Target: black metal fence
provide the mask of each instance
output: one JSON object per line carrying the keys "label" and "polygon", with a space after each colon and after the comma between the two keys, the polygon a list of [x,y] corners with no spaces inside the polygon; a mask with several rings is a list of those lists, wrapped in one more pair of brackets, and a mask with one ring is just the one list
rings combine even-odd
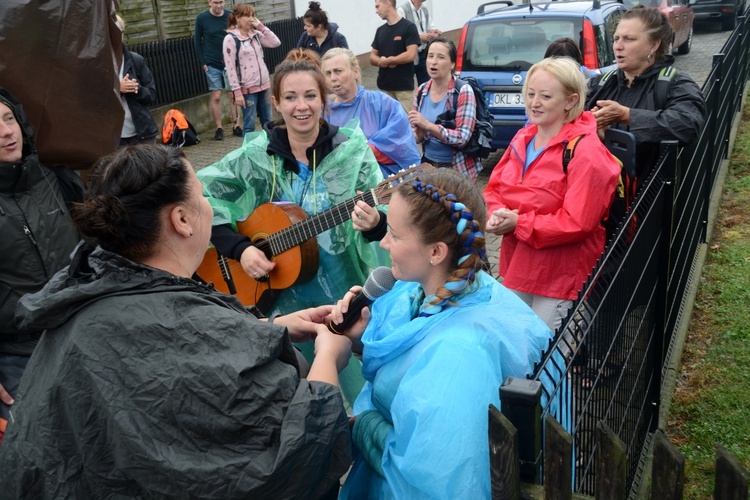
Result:
{"label": "black metal fence", "polygon": [[[552,414],[573,437],[574,461],[574,491],[593,494],[596,483],[596,423],[602,420],[624,443],[627,456],[627,483],[636,491],[643,469],[642,452],[658,425],[659,409],[664,373],[676,332],[685,313],[686,294],[692,280],[698,279],[700,272],[696,264],[700,246],[705,243],[710,195],[722,161],[727,158],[732,125],[740,106],[750,64],[750,37],[742,35],[750,28],[749,18],[741,17],[736,28],[718,55],[714,56],[712,69],[702,89],[708,108],[707,123],[696,144],[682,149],[675,143],[663,143],[660,161],[642,185],[631,212],[608,247],[551,347],[529,381],[513,380],[501,389],[502,411],[519,429],[522,474],[527,481],[538,481],[543,450],[541,425],[547,413]],[[552,391],[549,383],[537,383],[552,378],[560,381]],[[539,412],[531,402],[535,397],[543,406]],[[526,382],[528,389],[519,389]]]}
{"label": "black metal fence", "polygon": [[[193,97],[208,92],[206,78],[196,56],[192,36],[174,39],[137,44],[127,47],[132,51],[142,55],[153,75],[157,90],[157,100],[151,107],[155,107]],[[278,48],[264,48],[263,53],[268,70],[271,74],[277,65],[282,61],[290,49],[294,48],[303,30],[303,18],[297,18],[269,22],[266,26],[274,32],[282,42]]]}

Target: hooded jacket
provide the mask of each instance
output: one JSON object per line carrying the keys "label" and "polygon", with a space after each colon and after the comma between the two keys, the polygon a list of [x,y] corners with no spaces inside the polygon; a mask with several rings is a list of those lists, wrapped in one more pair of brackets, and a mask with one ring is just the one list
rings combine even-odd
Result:
{"label": "hooded jacket", "polygon": [[285,328],[259,321],[235,299],[198,282],[130,261],[114,253],[81,244],[70,267],[57,273],[43,290],[21,300],[18,320],[27,327],[47,330],[30,361],[13,408],[13,418],[0,451],[0,487],[7,498],[315,498],[336,484],[351,462],[349,432],[340,392],[334,385],[300,379],[295,355]]}
{"label": "hooded jacket", "polygon": [[[253,94],[269,88],[270,84],[269,72],[264,60],[263,47],[273,48],[279,47],[281,43],[278,37],[269,29],[262,24],[256,29],[250,29],[248,37],[243,36],[238,29],[229,30],[223,42],[223,53],[225,68],[231,89],[237,99],[242,98],[242,94]],[[237,40],[239,40],[239,53],[237,49]]]}
{"label": "hooded jacket", "polygon": [[[353,428],[353,440],[358,452],[339,499],[387,498],[404,499],[470,499],[491,498],[487,409],[490,404],[500,407],[498,388],[508,376],[523,378],[532,373],[553,335],[543,322],[516,296],[486,273],[478,272],[472,290],[451,300],[450,305],[433,315],[415,317],[415,301],[424,297],[417,283],[398,281],[391,290],[373,303],[372,317],[363,335],[363,373],[367,382],[355,404],[354,412],[358,417]],[[557,380],[542,379],[548,395],[564,375],[557,373]],[[561,422],[566,422],[554,404],[549,412]]]}
{"label": "hooded jacket", "polygon": [[64,168],[49,169],[40,164],[34,141],[34,132],[20,103],[6,90],[0,87],[0,102],[11,108],[21,128],[23,139],[23,155],[20,163],[0,163],[0,270],[0,353],[30,355],[41,331],[22,331],[12,325],[17,302],[23,295],[40,290],[57,271],[69,264],[71,253],[79,241],[79,237],[70,220],[68,206],[73,201],[80,201],[82,197],[82,183],[76,174]]}
{"label": "hooded jacket", "polygon": [[139,84],[139,89],[137,93],[127,93],[123,95],[130,110],[138,139],[142,141],[152,140],[158,135],[159,130],[148,107],[156,101],[156,86],[152,75],[144,59],[140,54],[130,51],[123,46],[123,76],[127,74],[133,79],[137,80]]}
{"label": "hooded jacket", "polygon": [[589,91],[585,107],[588,111],[595,106],[597,100],[613,100],[630,109],[629,125],[618,123],[611,124],[612,128],[626,130],[634,134],[636,141],[636,160],[637,176],[642,177],[655,165],[660,153],[660,142],[666,140],[676,140],[685,145],[696,141],[705,123],[706,117],[706,108],[703,95],[697,84],[686,74],[678,71],[671,80],[667,95],[667,99],[663,109],[656,109],[655,96],[655,89],[660,70],[674,63],[674,56],[669,55],[663,60],[658,61],[633,80],[629,88],[623,71],[619,70],[600,87],[599,82],[604,75],[593,77],[588,83]]}
{"label": "hooded jacket", "polygon": [[[605,229],[602,224],[611,205],[621,168],[616,160],[598,138],[595,117],[589,112],[585,112],[574,120],[564,125],[558,134],[524,172],[527,145],[537,133],[537,126],[531,124],[519,130],[493,171],[484,193],[490,214],[501,207],[519,211],[516,230],[503,236],[501,248],[499,273],[504,279],[503,284],[511,289],[542,296],[568,300],[574,300],[605,247]],[[582,135],[565,174],[562,164],[563,152],[569,140]]]}
{"label": "hooded jacket", "polygon": [[298,48],[302,48],[312,50],[322,57],[327,51],[335,47],[349,48],[345,36],[338,31],[339,26],[335,23],[329,23],[328,34],[322,44],[318,45],[316,38],[309,36],[304,30],[296,46]]}

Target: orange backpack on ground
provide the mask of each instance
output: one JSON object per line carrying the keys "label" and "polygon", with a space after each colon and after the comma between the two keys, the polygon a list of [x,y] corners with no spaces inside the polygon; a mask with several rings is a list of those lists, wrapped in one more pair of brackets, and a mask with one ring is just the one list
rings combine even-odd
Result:
{"label": "orange backpack on ground", "polygon": [[170,109],[165,115],[163,124],[162,135],[162,140],[164,144],[169,144],[178,147],[189,146],[197,144],[200,140],[194,126],[190,123],[182,112],[176,109]]}

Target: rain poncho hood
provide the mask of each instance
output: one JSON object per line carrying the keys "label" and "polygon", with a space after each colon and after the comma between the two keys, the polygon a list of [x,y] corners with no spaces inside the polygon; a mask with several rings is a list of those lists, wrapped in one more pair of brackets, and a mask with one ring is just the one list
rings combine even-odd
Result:
{"label": "rain poncho hood", "polygon": [[339,390],[330,384],[300,380],[291,343],[283,328],[259,321],[235,299],[194,281],[135,263],[109,252],[81,244],[70,266],[56,274],[41,292],[25,297],[19,306],[19,322],[34,328],[47,329],[28,365],[12,410],[13,418],[0,451],[0,490],[9,498],[315,498],[336,484],[350,463],[349,432]]}
{"label": "rain poncho hood", "polygon": [[370,322],[363,336],[363,373],[367,381],[353,409],[359,416],[354,428],[353,436],[358,453],[340,498],[362,499],[367,498],[490,498],[490,482],[488,438],[488,404],[499,406],[499,387],[507,376],[526,377],[540,359],[553,334],[521,300],[486,273],[477,274],[478,287],[435,315],[412,319],[412,303],[418,292],[419,284],[399,281],[390,292],[375,301]]}
{"label": "rain poncho hood", "polygon": [[[197,174],[204,187],[204,193],[214,210],[213,225],[234,224],[239,220],[243,220],[261,204],[273,201],[288,201],[299,205],[310,217],[356,196],[358,191],[365,191],[375,187],[383,178],[379,168],[361,130],[353,122],[339,128],[324,123],[320,131],[326,140],[317,142],[318,146],[308,149],[309,175],[305,178],[298,175],[299,168],[293,160],[284,129],[280,127],[268,127],[261,132],[247,135],[241,148],[230,153],[218,162],[200,170]],[[281,292],[275,303],[274,310],[284,313],[307,307],[333,303],[340,299],[352,285],[364,283],[371,269],[388,262],[387,254],[374,243],[369,243],[348,220],[316,236],[321,257],[317,275],[310,282],[292,287]]]}
{"label": "rain poncho hood", "polygon": [[415,141],[407,115],[400,103],[383,92],[368,90],[359,84],[355,98],[351,101],[343,103],[328,100],[326,112],[326,120],[335,125],[343,125],[353,119],[358,119],[360,127],[371,145],[394,161],[392,164],[379,164],[384,175],[394,174],[400,169],[406,169],[421,162],[421,157]]}

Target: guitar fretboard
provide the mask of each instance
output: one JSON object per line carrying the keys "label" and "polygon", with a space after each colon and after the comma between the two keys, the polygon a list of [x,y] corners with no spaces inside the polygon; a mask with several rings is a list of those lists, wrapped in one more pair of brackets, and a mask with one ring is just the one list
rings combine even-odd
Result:
{"label": "guitar fretboard", "polygon": [[319,214],[294,224],[270,236],[266,240],[257,243],[257,247],[268,255],[277,255],[306,241],[325,231],[350,219],[352,212],[357,201],[361,200],[373,207],[378,203],[374,188],[355,197],[338,204]]}

